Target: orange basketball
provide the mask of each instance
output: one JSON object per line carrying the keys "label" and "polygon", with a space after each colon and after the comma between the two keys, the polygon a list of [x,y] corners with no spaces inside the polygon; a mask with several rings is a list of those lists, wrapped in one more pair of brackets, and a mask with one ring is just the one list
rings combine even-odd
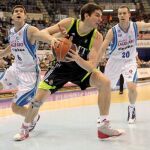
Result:
{"label": "orange basketball", "polygon": [[71,49],[73,44],[72,44],[71,40],[70,40],[66,38],[61,38],[60,41],[59,45],[56,47],[54,47],[53,52],[58,62],[59,61],[64,61],[65,57],[70,49]]}

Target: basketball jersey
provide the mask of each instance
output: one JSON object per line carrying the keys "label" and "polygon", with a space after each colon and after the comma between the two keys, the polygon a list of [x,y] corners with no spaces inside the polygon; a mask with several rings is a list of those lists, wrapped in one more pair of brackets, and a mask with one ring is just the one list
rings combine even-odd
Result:
{"label": "basketball jersey", "polygon": [[137,24],[134,22],[130,22],[129,27],[127,31],[128,32],[124,32],[120,27],[119,24],[115,25],[112,29],[113,33],[113,40],[110,46],[110,51],[109,56],[110,54],[109,58],[115,59],[119,59],[127,61],[128,60],[132,60],[130,61],[134,60],[135,61],[137,54],[136,48],[137,42],[136,44],[138,33]]}
{"label": "basketball jersey", "polygon": [[79,24],[80,20],[78,19],[79,20],[72,19],[72,22],[70,28],[69,27],[68,32],[69,38],[71,38],[73,43],[76,44],[76,45],[78,49],[78,53],[80,56],[81,57],[86,60],[88,59],[88,55],[90,51],[91,46],[92,48],[93,40],[94,36],[97,30],[95,29],[92,30],[88,33],[84,35],[81,35],[78,31]]}
{"label": "basketball jersey", "polygon": [[16,32],[14,27],[10,29],[9,40],[11,47],[12,54],[14,55],[15,59],[14,58],[14,63],[11,65],[15,66],[15,68],[20,70],[23,71],[31,71],[35,72],[37,68],[37,56],[36,54],[37,46],[36,44],[32,45],[29,41],[27,35],[27,30],[29,26],[30,25],[26,24],[17,32]]}

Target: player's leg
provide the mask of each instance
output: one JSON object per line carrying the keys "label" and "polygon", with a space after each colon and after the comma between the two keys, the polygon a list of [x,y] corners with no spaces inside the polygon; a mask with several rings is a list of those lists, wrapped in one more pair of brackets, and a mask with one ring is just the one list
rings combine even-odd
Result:
{"label": "player's leg", "polygon": [[111,94],[111,90],[110,83],[109,79],[106,77],[100,72],[96,72],[98,71],[94,72],[93,72],[91,76],[90,81],[91,86],[93,86],[97,88],[99,92],[98,99],[98,104],[100,112],[100,118],[99,118],[97,123],[98,129],[98,136],[100,139],[107,138],[114,136],[119,136],[123,133],[122,132],[121,130],[117,130],[110,127],[110,123],[108,118],[110,105]]}
{"label": "player's leg", "polygon": [[124,67],[124,71],[123,72],[126,84],[127,84],[128,92],[129,103],[130,103],[128,107],[128,115],[127,120],[129,124],[135,123],[136,117],[135,102],[136,104],[137,94],[136,84],[137,76],[137,67],[136,63],[129,63]]}
{"label": "player's leg", "polygon": [[[39,83],[38,89],[36,95],[34,99],[30,105],[25,119],[23,125],[22,123],[21,131],[20,133],[14,136],[14,140],[19,141],[21,141],[29,137],[29,127],[31,122],[38,113],[39,110],[41,106],[46,98],[48,94],[53,93],[55,92],[65,84],[68,80],[67,75],[66,76],[64,75],[60,76],[60,69],[63,73],[64,72],[62,68],[58,65],[56,67],[49,70],[46,74],[44,80]],[[63,80],[63,79],[65,76],[67,80]],[[57,80],[61,78],[59,77],[63,77],[62,78],[61,80]],[[57,69],[56,70],[56,71],[53,70]],[[57,73],[58,71],[58,75]]]}
{"label": "player's leg", "polygon": [[36,72],[22,72],[17,70],[16,69],[15,74],[17,74],[17,88],[18,88],[15,98],[14,97],[12,105],[11,108],[12,106],[12,111],[15,113],[25,117],[27,113],[27,107],[24,106],[29,103],[30,103],[34,96],[36,92],[36,89],[38,81],[38,77]]}
{"label": "player's leg", "polygon": [[16,69],[12,66],[10,66],[5,72],[3,76],[0,81],[0,89],[7,89],[12,90],[13,88],[13,90],[17,88],[17,76],[15,70]]}
{"label": "player's leg", "polygon": [[13,103],[12,101],[11,108],[14,113],[22,116],[25,117],[27,113],[27,110],[28,108],[24,106],[20,106],[18,105],[14,102]]}
{"label": "player's leg", "polygon": [[33,102],[31,102],[31,104],[29,106],[28,112],[25,119],[25,122],[28,123],[32,122],[33,118],[37,115],[40,108],[44,101],[48,95],[49,94],[50,94],[49,90],[41,89],[39,88],[37,91],[37,93],[35,97]]}
{"label": "player's leg", "polygon": [[16,70],[12,65],[11,67],[7,69],[1,81],[1,86],[3,86],[3,89],[7,89],[11,90],[18,89],[17,91],[16,98],[14,98],[11,106],[13,112],[20,115],[25,116],[27,111],[27,108],[22,106],[17,105],[16,102],[17,100],[20,96],[21,93],[21,96],[23,92],[23,94],[27,92],[25,91],[21,92],[21,91],[18,90],[23,88],[18,88],[18,76],[20,76],[16,71]]}
{"label": "player's leg", "polygon": [[[17,75],[16,70],[12,65],[11,67],[7,69],[1,81],[1,87],[2,85],[3,89],[7,89],[12,90],[13,88],[13,90],[18,88],[18,73]],[[16,104],[16,100],[15,99],[12,103],[11,107],[13,112],[17,114],[19,114],[23,116],[25,116],[27,111],[27,108],[25,107],[19,106]],[[18,97],[17,93],[16,96],[17,97]]]}
{"label": "player's leg", "polygon": [[29,135],[30,125],[32,121],[37,115],[41,105],[43,104],[44,100],[44,99],[47,95],[50,92],[47,90],[39,89],[38,88],[37,93],[35,97],[33,103],[32,101],[30,105],[29,105],[27,113],[25,119],[24,123],[22,125],[20,132],[14,136],[14,140],[17,141],[21,141],[29,137]]}
{"label": "player's leg", "polygon": [[129,103],[128,110],[128,115],[127,119],[129,124],[131,124],[135,123],[136,117],[136,112],[135,105],[137,97],[137,95],[136,84],[132,82],[128,82],[127,84],[128,90],[128,94],[130,105]]}
{"label": "player's leg", "polygon": [[119,90],[119,94],[123,94],[123,91],[124,79],[123,75],[121,73],[120,77],[120,81]]}

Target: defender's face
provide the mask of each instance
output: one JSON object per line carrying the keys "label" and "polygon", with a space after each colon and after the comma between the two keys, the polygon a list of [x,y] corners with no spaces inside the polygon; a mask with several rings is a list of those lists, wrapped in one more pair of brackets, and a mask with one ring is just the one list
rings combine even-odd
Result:
{"label": "defender's face", "polygon": [[131,15],[127,8],[119,8],[118,10],[118,14],[119,22],[121,23],[126,22],[124,23],[128,22]]}
{"label": "defender's face", "polygon": [[102,12],[99,10],[95,10],[89,17],[88,15],[88,20],[90,25],[94,28],[97,28],[100,24],[102,20]]}
{"label": "defender's face", "polygon": [[25,20],[26,19],[26,15],[23,8],[15,8],[13,14],[12,13],[12,18],[14,22],[21,22]]}

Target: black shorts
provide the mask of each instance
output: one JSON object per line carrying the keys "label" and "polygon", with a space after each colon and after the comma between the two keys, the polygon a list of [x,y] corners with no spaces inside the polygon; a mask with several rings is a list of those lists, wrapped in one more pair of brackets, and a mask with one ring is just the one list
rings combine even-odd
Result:
{"label": "black shorts", "polygon": [[[67,82],[71,82],[77,85],[82,89],[80,90],[85,90],[86,88],[90,86],[89,81],[91,74],[89,73],[74,62],[56,62],[46,73],[44,77],[44,85],[46,82],[46,85],[51,92],[52,93],[56,92],[59,89],[63,87],[63,85],[67,83]],[[41,88],[43,87],[39,85],[39,88]]]}

